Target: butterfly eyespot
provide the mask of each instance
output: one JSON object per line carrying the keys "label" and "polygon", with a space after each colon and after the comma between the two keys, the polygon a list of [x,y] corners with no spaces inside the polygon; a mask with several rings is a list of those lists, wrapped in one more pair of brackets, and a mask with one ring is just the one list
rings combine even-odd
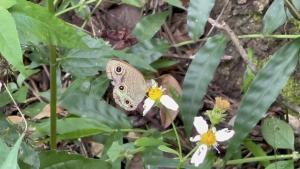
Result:
{"label": "butterfly eyespot", "polygon": [[124,102],[127,104],[131,103],[127,100]]}
{"label": "butterfly eyespot", "polygon": [[121,66],[117,66],[115,69],[115,73],[118,74],[122,74],[124,70],[123,70]]}
{"label": "butterfly eyespot", "polygon": [[120,91],[121,90],[124,90],[124,86],[119,86]]}
{"label": "butterfly eyespot", "polygon": [[132,104],[131,106],[130,104],[130,108],[133,108]]}

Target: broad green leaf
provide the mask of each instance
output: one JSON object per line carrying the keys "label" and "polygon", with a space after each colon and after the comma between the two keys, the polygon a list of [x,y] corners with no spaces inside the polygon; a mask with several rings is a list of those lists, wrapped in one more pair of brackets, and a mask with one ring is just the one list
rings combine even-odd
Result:
{"label": "broad green leaf", "polygon": [[1,23],[6,23],[4,24],[0,24],[0,53],[12,66],[18,70],[21,74],[26,75],[26,71],[23,62],[23,58],[21,48],[15,23],[14,19],[8,11],[0,6],[0,17]]}
{"label": "broad green leaf", "polygon": [[189,35],[193,40],[196,40],[203,34],[205,26],[211,11],[214,5],[215,1],[216,0],[191,0],[189,4],[188,10],[187,23]]}
{"label": "broad green leaf", "polygon": [[118,141],[114,141],[116,142],[113,142],[110,148],[108,149],[107,154],[111,161],[113,162],[117,160],[122,151],[124,151],[123,147],[121,147],[123,146],[119,144]]}
{"label": "broad green leaf", "polygon": [[86,48],[86,45],[83,43],[82,38],[85,34],[82,32],[78,33],[76,29],[63,21],[59,19],[52,14],[48,12],[47,8],[42,7],[36,4],[23,0],[17,0],[17,4],[13,6],[11,12],[16,22],[17,29],[19,33],[20,38],[22,42],[32,42],[36,44],[42,42],[47,44],[51,41],[55,45],[68,48]]}
{"label": "broad green leaf", "polygon": [[[268,34],[272,33],[275,30],[286,22],[288,18],[291,18],[291,15],[288,10],[284,8],[284,0],[274,0],[270,7],[268,9],[263,18],[263,33]],[[293,3],[297,9],[300,9],[300,1],[298,0],[292,0]]]}
{"label": "broad green leaf", "polygon": [[226,47],[227,41],[224,35],[217,35],[208,39],[204,46],[199,49],[189,67],[185,76],[183,84],[183,94],[181,99],[181,103],[180,105],[181,109],[180,113],[185,127],[185,131],[189,134],[191,133],[193,119],[197,114],[199,109],[202,105],[202,100],[207,91],[208,85],[213,78],[215,70],[219,64],[221,57],[223,56],[225,47]]}
{"label": "broad green leaf", "polygon": [[10,148],[5,144],[7,143],[3,142],[5,141],[0,138],[0,161],[2,162],[6,159],[8,152],[9,154]]}
{"label": "broad green leaf", "polygon": [[52,151],[44,151],[40,153],[40,158],[41,164],[40,169],[82,169],[83,167],[89,169],[100,169],[98,168],[105,169],[110,169],[111,165],[103,160],[99,159],[92,159],[86,158],[80,155],[70,154],[66,152]]}
{"label": "broad green leaf", "polygon": [[143,59],[149,64],[155,61],[163,55],[169,49],[170,45],[166,41],[158,39],[152,39],[150,40],[144,41],[137,44],[130,49],[130,51]]}
{"label": "broad green leaf", "polygon": [[16,169],[20,168],[18,166],[17,159],[18,161],[18,154],[21,143],[24,136],[24,134],[22,134],[17,141],[10,151],[7,155],[5,160],[4,160],[0,166],[0,169]]}
{"label": "broad green leaf", "polygon": [[[266,152],[258,145],[254,143],[254,142],[249,139],[248,139],[244,141],[243,144],[255,157],[266,156],[267,156]],[[260,161],[260,164],[264,166],[265,167],[267,167],[269,165],[269,161],[267,160],[265,161]]]}
{"label": "broad green leaf", "polygon": [[[112,132],[112,129],[111,129],[107,126],[101,123],[97,120],[85,118],[67,118],[65,119],[61,119],[57,121],[57,137],[59,140],[68,139],[73,139],[90,136],[102,133],[108,132]],[[40,123],[36,125],[36,130],[33,134],[34,137],[38,137],[49,136],[50,134],[50,123],[51,122],[47,121],[46,122]]]}
{"label": "broad green leaf", "polygon": [[142,18],[136,25],[132,32],[133,35],[141,42],[151,39],[155,34],[156,32],[160,30],[160,28],[163,24],[165,21],[165,20],[169,14],[169,11],[165,11],[165,12],[158,13],[149,15]]}
{"label": "broad green leaf", "polygon": [[142,147],[146,147],[157,146],[166,144],[162,141],[162,139],[150,137],[142,137],[138,139],[133,143],[137,146]]}
{"label": "broad green leaf", "polygon": [[34,103],[27,106],[23,111],[24,114],[30,117],[33,117],[40,113],[46,105],[46,103],[42,102],[36,102],[38,103]]}
{"label": "broad green leaf", "polygon": [[271,164],[266,167],[265,169],[294,169],[294,162],[292,160],[289,160],[285,161],[278,161]]}
{"label": "broad green leaf", "polygon": [[[19,162],[21,162],[20,161],[24,163],[24,165],[30,166],[31,169],[39,169],[40,165],[40,162],[38,152],[34,150],[31,146],[24,143],[21,144],[19,159]],[[19,163],[20,167],[22,169],[23,169],[22,165]]]}
{"label": "broad green leaf", "polygon": [[174,154],[178,156],[179,156],[179,153],[175,150],[166,146],[167,145],[161,145],[157,148],[160,150],[164,152]]}
{"label": "broad green leaf", "polygon": [[72,114],[84,117],[95,119],[99,121],[99,123],[102,123],[112,128],[118,129],[123,128],[131,128],[131,125],[128,119],[124,113],[116,109],[108,104],[104,101],[99,99],[99,97],[91,95],[87,95],[80,92],[76,93],[74,93],[70,94],[63,99],[61,103],[61,106],[66,109]]}
{"label": "broad green leaf", "polygon": [[[11,91],[9,92],[11,92],[13,97],[16,101],[16,102],[21,103],[26,101],[26,97],[28,92],[28,88],[24,86],[23,86],[14,93],[13,94],[13,90]],[[3,91],[5,92],[0,93],[0,107],[2,107],[12,102],[12,101],[8,93],[6,92],[8,91]]]}
{"label": "broad green leaf", "polygon": [[0,3],[0,9],[1,7],[7,9],[11,7],[16,4],[16,0],[1,0]]}
{"label": "broad green leaf", "polygon": [[269,145],[270,145],[275,149],[289,149],[294,150],[294,133],[292,127],[284,121],[280,120],[276,118],[269,118],[265,120],[264,120],[261,127],[261,130],[263,137]]}
{"label": "broad green leaf", "polygon": [[183,9],[185,9],[185,7],[183,5],[181,0],[164,0],[164,1],[173,6]]}
{"label": "broad green leaf", "polygon": [[122,4],[123,3],[134,6],[140,8],[144,6],[146,2],[146,0],[122,0]]}
{"label": "broad green leaf", "polygon": [[238,111],[236,113],[236,119],[234,125],[235,134],[231,140],[228,148],[226,158],[228,159],[238,148],[240,144],[243,140],[248,134],[251,130],[259,121],[263,117],[270,106],[276,99],[281,90],[284,86],[290,75],[294,70],[298,61],[299,55],[299,51],[300,39],[297,39],[281,47],[271,58],[258,73],[244,96],[241,101]]}

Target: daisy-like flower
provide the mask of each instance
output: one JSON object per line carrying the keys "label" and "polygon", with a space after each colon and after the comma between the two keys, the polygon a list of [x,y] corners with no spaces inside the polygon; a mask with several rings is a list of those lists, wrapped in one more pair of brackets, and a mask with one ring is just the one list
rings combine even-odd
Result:
{"label": "daisy-like flower", "polygon": [[144,117],[154,105],[156,103],[160,103],[167,108],[171,110],[177,111],[179,107],[177,103],[175,102],[173,98],[169,96],[164,94],[165,89],[160,86],[159,88],[157,82],[152,79],[151,82],[151,87],[148,89],[147,94],[148,98],[145,99],[143,107],[144,108],[143,115]]}
{"label": "daisy-like flower", "polygon": [[218,142],[223,142],[228,140],[234,135],[234,131],[227,128],[222,129],[217,131],[215,127],[209,128],[209,127],[207,123],[203,118],[204,117],[199,116],[194,118],[193,124],[199,134],[194,137],[191,137],[190,140],[192,142],[198,142],[200,145],[193,155],[191,159],[191,163],[195,165],[197,167],[203,162],[206,156],[208,150],[212,147],[214,148],[219,152],[217,148],[218,144]]}

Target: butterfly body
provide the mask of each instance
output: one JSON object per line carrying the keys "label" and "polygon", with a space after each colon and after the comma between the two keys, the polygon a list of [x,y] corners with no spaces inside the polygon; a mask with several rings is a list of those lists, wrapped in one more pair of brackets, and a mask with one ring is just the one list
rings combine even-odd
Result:
{"label": "butterfly body", "polygon": [[119,60],[113,59],[107,62],[106,69],[107,77],[112,80],[112,85],[114,86],[113,91],[113,97],[116,103],[126,110],[128,111],[132,111],[136,109],[139,103],[144,99],[146,92],[147,88],[146,86],[146,82],[142,74],[136,69],[127,63]]}

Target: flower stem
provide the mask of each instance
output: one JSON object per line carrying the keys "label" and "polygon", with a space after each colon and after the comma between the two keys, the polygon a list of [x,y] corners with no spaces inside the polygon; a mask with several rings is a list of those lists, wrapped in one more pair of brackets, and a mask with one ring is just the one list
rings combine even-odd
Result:
{"label": "flower stem", "polygon": [[56,13],[55,16],[58,16],[70,11],[80,7],[85,4],[85,5],[98,1],[96,0],[88,0],[90,1],[86,1],[85,3],[79,3],[70,7],[71,8],[67,8],[61,11]]}
{"label": "flower stem", "polygon": [[179,136],[175,125],[173,121],[172,122],[172,127],[173,127],[177,142],[178,146],[179,156],[180,162],[182,159],[182,150],[180,141],[180,137]]}
{"label": "flower stem", "polygon": [[234,165],[246,163],[262,161],[277,160],[287,159],[291,159],[296,160],[300,158],[300,156],[298,152],[293,152],[295,153],[284,155],[278,155],[268,156],[264,156],[248,158],[232,160],[227,161],[226,165]]}
{"label": "flower stem", "polygon": [[[57,104],[57,89],[56,78],[56,74],[57,60],[56,62],[57,55],[55,46],[52,43],[52,41],[50,37],[49,40],[48,47],[50,54],[50,131],[51,129],[50,136],[50,148],[52,149],[56,149],[57,145],[56,144],[56,131],[57,121],[56,123],[57,116],[56,112]],[[48,10],[49,12],[54,14],[55,10],[54,7],[53,0],[48,0]]]}

